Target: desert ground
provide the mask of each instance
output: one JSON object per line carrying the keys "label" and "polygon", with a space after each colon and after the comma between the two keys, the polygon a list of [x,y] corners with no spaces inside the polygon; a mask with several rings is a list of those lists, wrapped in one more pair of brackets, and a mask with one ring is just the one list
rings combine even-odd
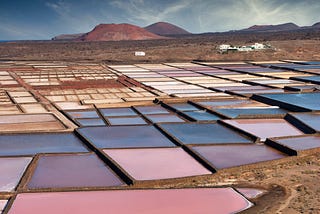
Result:
{"label": "desert ground", "polygon": [[[285,37],[266,38],[246,37],[240,38],[232,36],[224,36],[216,35],[214,36],[202,36],[187,38],[181,38],[161,40],[132,41],[110,42],[56,42],[47,41],[41,42],[22,42],[0,43],[0,60],[14,60],[65,61],[76,61],[105,62],[109,64],[138,63],[175,62],[184,62],[196,60],[203,61],[225,61],[248,60],[279,60],[284,59],[307,60],[320,60],[320,39],[314,35],[308,39],[297,36],[287,41]],[[273,49],[261,51],[222,54],[218,53],[218,46],[222,44],[243,45],[251,45],[257,42],[271,45]],[[134,55],[135,51],[144,51],[147,55],[138,57]]]}

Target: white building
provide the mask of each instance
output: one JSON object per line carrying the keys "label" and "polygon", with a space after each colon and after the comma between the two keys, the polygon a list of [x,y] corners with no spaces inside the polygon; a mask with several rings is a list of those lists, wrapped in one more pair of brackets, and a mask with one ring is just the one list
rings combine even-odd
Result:
{"label": "white building", "polygon": [[265,49],[265,45],[264,44],[256,43],[253,45],[252,46],[253,48],[258,50],[261,49]]}
{"label": "white building", "polygon": [[240,51],[252,51],[253,50],[252,46],[242,46],[237,48],[239,52]]}
{"label": "white building", "polygon": [[226,50],[230,48],[232,46],[230,45],[223,44],[219,46],[219,49],[222,50]]}
{"label": "white building", "polygon": [[145,56],[147,54],[144,52],[140,51],[136,51],[135,54],[135,56]]}
{"label": "white building", "polygon": [[221,53],[225,53],[229,51],[233,51],[231,52],[238,51],[242,51],[240,52],[249,51],[262,50],[268,48],[270,48],[269,47],[263,44],[257,43],[253,44],[255,45],[245,46],[233,46],[225,44],[220,45],[219,48],[219,49]]}

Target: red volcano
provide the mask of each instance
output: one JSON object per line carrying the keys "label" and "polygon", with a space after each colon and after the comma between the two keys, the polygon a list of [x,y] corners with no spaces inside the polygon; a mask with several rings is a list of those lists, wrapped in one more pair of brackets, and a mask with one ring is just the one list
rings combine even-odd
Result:
{"label": "red volcano", "polygon": [[92,32],[87,33],[80,37],[79,38],[78,40],[85,41],[112,41],[133,40],[144,40],[161,39],[166,38],[152,33],[144,29],[134,25],[126,24],[101,24],[97,26],[91,31]]}

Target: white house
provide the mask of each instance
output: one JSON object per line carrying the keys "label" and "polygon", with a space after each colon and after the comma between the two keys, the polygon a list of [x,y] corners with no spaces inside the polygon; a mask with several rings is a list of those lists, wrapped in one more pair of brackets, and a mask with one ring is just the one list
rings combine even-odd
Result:
{"label": "white house", "polygon": [[135,54],[135,56],[145,56],[147,54],[144,52],[140,51],[136,51]]}
{"label": "white house", "polygon": [[242,47],[238,47],[238,51],[252,51],[253,47],[252,49],[252,46],[240,46]]}
{"label": "white house", "polygon": [[223,44],[219,46],[219,49],[222,50],[226,50],[230,48],[232,46],[229,45]]}
{"label": "white house", "polygon": [[257,49],[265,49],[265,45],[259,43],[255,43],[256,44],[252,45],[252,48]]}
{"label": "white house", "polygon": [[257,43],[253,44],[255,45],[245,46],[233,46],[225,44],[220,45],[219,48],[219,49],[221,53],[225,53],[229,51],[233,51],[231,52],[238,51],[242,52],[245,51],[249,51],[262,50],[270,47],[263,44]]}

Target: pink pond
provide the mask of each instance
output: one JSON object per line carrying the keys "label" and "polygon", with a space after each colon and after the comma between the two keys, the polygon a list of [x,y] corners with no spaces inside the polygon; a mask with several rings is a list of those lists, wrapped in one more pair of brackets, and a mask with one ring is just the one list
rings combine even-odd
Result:
{"label": "pink pond", "polygon": [[184,177],[211,174],[211,172],[204,167],[181,148],[159,148],[153,149],[147,148],[149,149],[108,149],[102,150],[110,157],[119,165],[130,175],[137,180],[145,180],[166,179]]}
{"label": "pink pond", "polygon": [[178,189],[156,190],[125,190],[103,191],[77,192],[26,193],[20,194],[17,197],[8,213],[11,214],[42,214],[71,213],[82,214],[93,213],[142,214],[155,214],[172,213],[195,214],[193,213],[209,214],[216,213],[214,214],[237,213],[253,206],[248,200],[231,188],[201,188],[199,189]]}
{"label": "pink pond", "polygon": [[30,157],[10,157],[6,158],[0,158],[0,192],[9,192],[14,190],[18,184],[24,172],[31,161],[33,159]]}
{"label": "pink pond", "polygon": [[77,154],[75,155],[49,155],[40,157],[36,168],[34,173],[28,185],[29,189],[44,188],[52,188],[75,187],[88,187],[111,186],[119,186],[123,185],[122,181],[96,156],[92,154]]}
{"label": "pink pond", "polygon": [[238,119],[236,120],[224,120],[224,122],[252,134],[260,138],[264,141],[266,138],[277,137],[286,136],[290,136],[303,135],[304,133],[283,119]]}

